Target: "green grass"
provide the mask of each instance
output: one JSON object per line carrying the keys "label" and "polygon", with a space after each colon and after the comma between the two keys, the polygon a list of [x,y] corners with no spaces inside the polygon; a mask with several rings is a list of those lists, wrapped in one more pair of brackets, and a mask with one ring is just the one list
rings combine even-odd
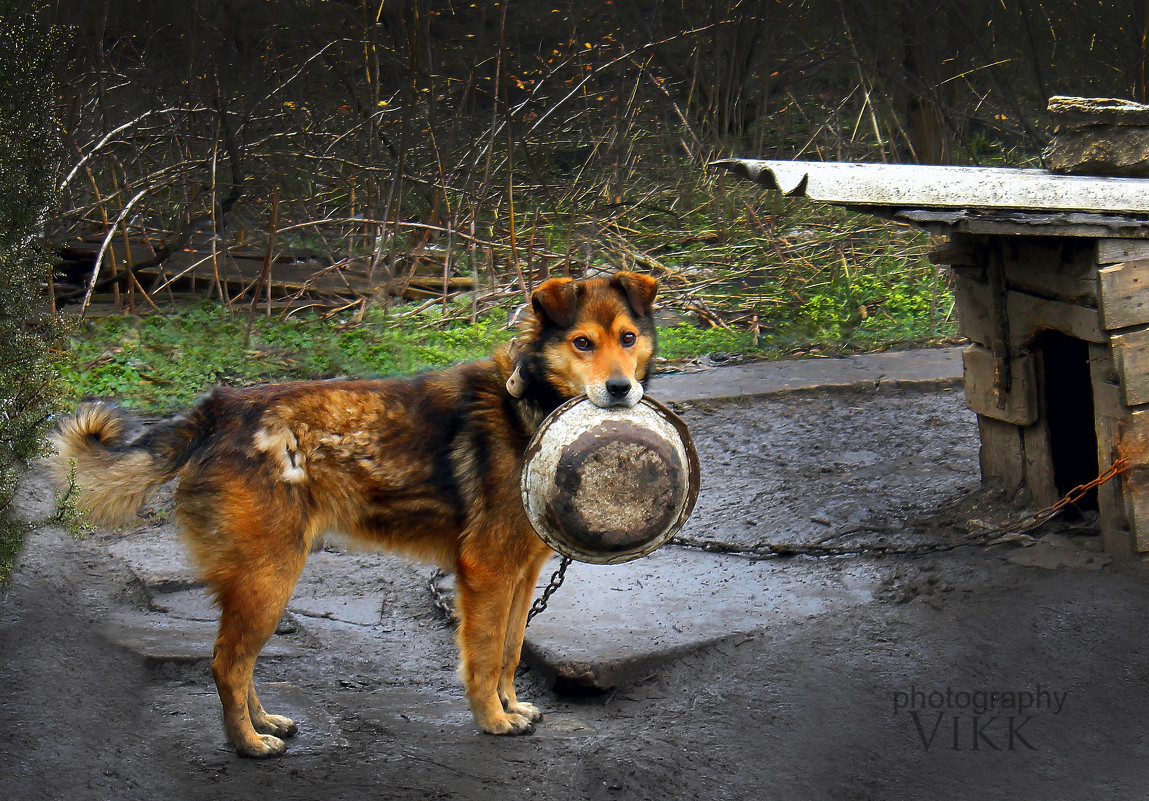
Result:
{"label": "green grass", "polygon": [[[437,310],[412,318],[387,318],[378,310],[370,310],[359,325],[316,317],[282,320],[257,316],[245,347],[248,317],[205,302],[171,314],[105,317],[74,328],[60,367],[69,400],[75,402],[84,397],[111,397],[148,414],[183,408],[217,383],[240,386],[269,381],[338,377],[368,378],[411,373],[488,355],[496,344],[511,339],[504,312],[495,312],[473,324],[456,322],[439,327]],[[660,355],[672,362],[717,352],[777,359],[798,348],[819,350],[819,342],[801,334],[799,322],[782,331],[761,330],[758,340],[749,329],[701,328],[687,322],[660,329]],[[862,350],[890,344],[890,331],[903,333],[886,320],[868,332],[859,324],[843,338],[842,305],[833,299],[825,302],[818,321],[823,350]],[[905,292],[905,319],[900,323],[908,334],[913,332],[912,318],[927,303],[920,293]]]}
{"label": "green grass", "polygon": [[247,341],[248,317],[205,302],[174,313],[144,316],[114,316],[87,322],[70,337],[61,373],[72,401],[88,396],[113,397],[145,412],[165,411],[187,405],[215,384],[246,385],[269,381],[337,377],[377,377],[438,367],[489,353],[495,344],[511,338],[503,314],[494,314],[473,324],[458,324],[439,330],[436,309],[412,319],[388,319],[377,309],[369,310],[361,325],[312,317],[285,320],[256,316]]}
{"label": "green grass", "polygon": [[[244,347],[248,319],[217,305],[204,303],[170,314],[112,316],[84,323],[70,338],[60,372],[72,402],[84,397],[112,397],[144,412],[164,412],[185,406],[218,382],[238,386],[270,381],[337,377],[369,378],[410,373],[489,355],[496,344],[511,339],[504,312],[496,312],[472,324],[455,322],[442,329],[436,324],[437,311],[411,319],[386,318],[377,310],[369,310],[361,325],[314,317],[284,320],[256,317],[249,343]],[[715,351],[744,353],[756,350],[750,332],[679,325],[661,330],[662,353],[673,360]]]}
{"label": "green grass", "polygon": [[745,213],[727,218],[730,234],[726,243],[696,242],[684,246],[664,245],[658,258],[684,272],[697,265],[709,271],[710,279],[697,295],[731,329],[747,331],[757,319],[757,349],[767,355],[814,349],[829,354],[938,343],[956,336],[952,293],[928,257],[929,235],[909,227],[799,199],[784,198],[772,193],[739,192],[735,206]]}

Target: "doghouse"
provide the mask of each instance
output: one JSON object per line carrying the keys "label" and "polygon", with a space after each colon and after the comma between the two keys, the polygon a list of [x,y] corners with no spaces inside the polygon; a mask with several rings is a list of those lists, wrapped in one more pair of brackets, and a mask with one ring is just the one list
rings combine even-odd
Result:
{"label": "doghouse", "polygon": [[1097,477],[1123,456],[1133,469],[1093,490],[1081,503],[1098,511],[1104,550],[1118,556],[1149,552],[1149,352],[1149,179],[1057,175],[1046,170],[776,161],[733,159],[714,164],[772,189],[907,223],[947,237],[931,254],[932,261],[952,268],[960,333],[971,341],[964,354],[966,405],[978,415],[983,485],[1027,492],[1036,507],[1048,506],[1072,489]]}

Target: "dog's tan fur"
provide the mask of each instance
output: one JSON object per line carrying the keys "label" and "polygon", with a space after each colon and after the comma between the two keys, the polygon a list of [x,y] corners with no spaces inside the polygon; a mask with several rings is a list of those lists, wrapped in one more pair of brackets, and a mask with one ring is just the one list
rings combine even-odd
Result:
{"label": "dog's tan fur", "polygon": [[549,279],[532,295],[533,320],[516,341],[495,351],[493,358],[407,379],[299,382],[240,389],[216,388],[187,414],[143,429],[116,406],[90,404],[61,424],[55,436],[57,479],[63,484],[74,471],[80,490],[79,501],[98,523],[129,524],[155,487],[178,477],[174,515],[221,612],[212,666],[229,737],[241,755],[263,757],[281,753],[297,726],[287,718],[265,713],[251,679],[256,658],[282,615],[314,540],[330,529],[455,571],[462,678],[477,725],[492,734],[528,733],[541,715],[535,706],[517,700],[514,679],[533,590],[550,551],[533,532],[522,508],[519,485],[523,451],[543,418],[563,400],[585,393],[599,405],[631,405],[641,397],[656,343],[650,313],[657,286],[653,278],[622,272],[609,279]]}

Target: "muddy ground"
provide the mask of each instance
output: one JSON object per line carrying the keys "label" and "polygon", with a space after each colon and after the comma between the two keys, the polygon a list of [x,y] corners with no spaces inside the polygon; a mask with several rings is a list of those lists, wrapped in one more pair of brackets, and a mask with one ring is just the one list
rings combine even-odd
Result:
{"label": "muddy ground", "polygon": [[[703,566],[702,576],[758,570],[764,599],[781,611],[738,626],[696,647],[668,647],[664,659],[619,687],[571,696],[554,692],[546,663],[522,670],[519,695],[536,701],[547,714],[534,735],[505,740],[476,732],[454,671],[452,632],[426,587],[431,570],[333,543],[312,557],[285,621],[256,670],[266,707],[296,718],[301,730],[284,757],[263,762],[238,759],[224,741],[210,672],[211,613],[159,504],[148,523],[127,534],[97,533],[80,542],[50,525],[32,535],[9,590],[0,599],[0,799],[268,798],[287,799],[675,799],[1126,798],[1143,790],[1149,777],[1144,721],[1149,711],[1148,571],[1140,564],[1105,564],[1086,516],[1058,522],[1034,548],[969,546],[917,556],[798,558],[759,563],[667,546],[642,568],[647,574]],[[1018,510],[978,491],[976,429],[958,391],[805,394],[683,408],[702,457],[705,480],[698,508],[683,534],[741,544],[843,542],[958,543]],[[675,598],[636,583],[587,595],[596,567],[581,564],[537,629],[552,641],[603,636],[645,638],[656,624],[690,632],[686,611],[745,602],[745,585],[692,579]],[[22,502],[29,516],[50,508],[42,485],[31,481]],[[794,605],[796,595],[827,601]]]}

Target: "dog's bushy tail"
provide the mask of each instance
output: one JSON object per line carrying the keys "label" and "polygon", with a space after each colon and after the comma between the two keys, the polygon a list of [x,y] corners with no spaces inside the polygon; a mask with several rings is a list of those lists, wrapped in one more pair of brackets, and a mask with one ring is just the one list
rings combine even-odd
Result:
{"label": "dog's bushy tail", "polygon": [[199,426],[185,417],[174,418],[144,429],[137,418],[121,408],[107,403],[92,403],[81,406],[75,415],[62,421],[51,438],[56,451],[49,462],[58,490],[76,492],[78,505],[87,512],[94,523],[108,526],[127,525],[131,523],[154,490],[173,477],[188,458],[189,449]]}

